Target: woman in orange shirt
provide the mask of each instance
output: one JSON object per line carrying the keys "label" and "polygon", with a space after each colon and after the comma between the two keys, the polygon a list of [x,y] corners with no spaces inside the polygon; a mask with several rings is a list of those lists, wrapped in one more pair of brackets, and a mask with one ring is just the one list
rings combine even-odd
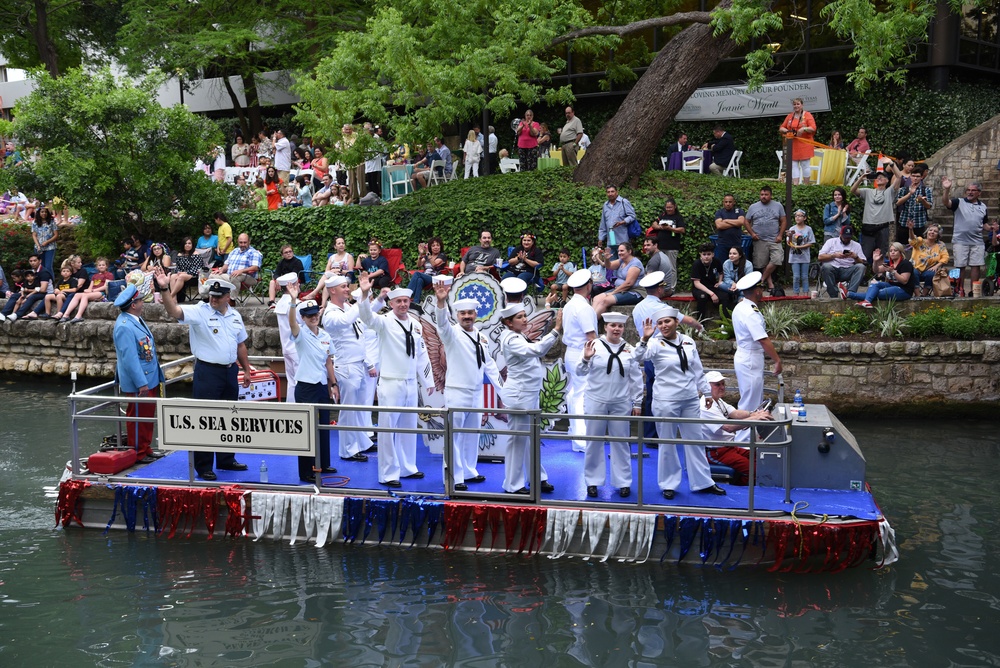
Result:
{"label": "woman in orange shirt", "polygon": [[795,139],[792,146],[792,173],[793,181],[799,184],[809,184],[810,168],[810,162],[814,154],[814,147],[810,142],[814,137],[816,130],[815,120],[810,112],[804,110],[802,98],[796,98],[792,101],[793,111],[784,120],[779,130],[783,136],[794,135]]}
{"label": "woman in orange shirt", "polygon": [[279,177],[275,166],[269,166],[266,171],[265,176],[265,186],[267,201],[267,208],[270,210],[276,210],[280,207],[282,199],[281,188],[283,182]]}

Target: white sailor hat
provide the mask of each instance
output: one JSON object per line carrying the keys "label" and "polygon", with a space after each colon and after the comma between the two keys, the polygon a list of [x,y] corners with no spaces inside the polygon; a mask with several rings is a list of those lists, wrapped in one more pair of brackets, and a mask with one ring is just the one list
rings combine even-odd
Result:
{"label": "white sailor hat", "polygon": [[500,319],[505,319],[517,315],[517,314],[525,311],[524,305],[519,302],[514,304],[509,305],[500,311]]}
{"label": "white sailor hat", "polygon": [[608,311],[601,315],[605,323],[612,323],[623,324],[627,321],[628,317],[625,313],[612,312]]}
{"label": "white sailor hat", "polygon": [[717,371],[710,371],[704,374],[705,380],[710,383],[715,383],[725,381],[725,376],[721,373]]}
{"label": "white sailor hat", "polygon": [[390,301],[391,300],[402,297],[412,298],[412,290],[405,288],[396,288],[388,292],[387,297]]}
{"label": "white sailor hat", "polygon": [[297,273],[293,272],[289,272],[275,279],[278,285],[283,287],[298,282],[298,277]]}
{"label": "white sailor hat", "polygon": [[133,284],[128,284],[118,295],[114,302],[115,306],[123,310],[128,309],[136,299],[141,298],[135,285]]}
{"label": "white sailor hat", "polygon": [[314,300],[307,300],[300,303],[296,307],[300,315],[305,316],[314,315],[319,313],[319,304]]}
{"label": "white sailor hat", "polygon": [[592,280],[592,273],[587,269],[579,269],[572,274],[567,281],[567,285],[572,288],[579,288],[584,286]]}
{"label": "white sailor hat", "polygon": [[358,288],[351,292],[351,297],[356,300],[360,300],[362,297],[362,293],[360,289],[361,288]]}
{"label": "white sailor hat", "polygon": [[345,276],[341,275],[335,275],[328,280],[326,284],[327,289],[331,289],[340,285],[349,283],[349,278]]}
{"label": "white sailor hat", "polygon": [[653,317],[653,322],[655,323],[659,320],[666,317],[673,318],[677,320],[680,320],[682,316],[678,310],[672,307],[667,306],[656,311]]}
{"label": "white sailor hat", "polygon": [[665,281],[665,273],[661,271],[655,271],[645,275],[639,282],[639,287],[646,289],[659,286]]}
{"label": "white sailor hat", "polygon": [[505,294],[520,294],[526,292],[528,285],[524,280],[516,277],[510,277],[504,279],[500,282],[500,286]]}
{"label": "white sailor hat", "polygon": [[762,273],[758,271],[753,271],[739,279],[735,287],[739,290],[747,290],[755,287],[762,282]]}
{"label": "white sailor hat", "polygon": [[476,299],[470,298],[463,298],[453,301],[453,307],[456,312],[466,310],[478,311],[479,303]]}
{"label": "white sailor hat", "polygon": [[236,289],[235,285],[225,280],[215,280],[210,283],[208,289],[208,294],[211,296],[224,296],[230,294],[231,291]]}

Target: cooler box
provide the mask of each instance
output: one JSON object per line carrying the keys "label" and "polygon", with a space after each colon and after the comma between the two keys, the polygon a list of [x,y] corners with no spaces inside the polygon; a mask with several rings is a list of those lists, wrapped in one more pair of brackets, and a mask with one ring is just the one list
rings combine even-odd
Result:
{"label": "cooler box", "polygon": [[88,458],[88,469],[93,473],[109,475],[118,473],[132,466],[136,463],[136,452],[133,448],[118,450],[108,450],[95,453]]}
{"label": "cooler box", "polygon": [[268,369],[259,369],[252,372],[250,376],[251,383],[250,387],[243,387],[244,372],[240,371],[238,375],[240,401],[281,401],[281,386],[279,377],[276,373]]}

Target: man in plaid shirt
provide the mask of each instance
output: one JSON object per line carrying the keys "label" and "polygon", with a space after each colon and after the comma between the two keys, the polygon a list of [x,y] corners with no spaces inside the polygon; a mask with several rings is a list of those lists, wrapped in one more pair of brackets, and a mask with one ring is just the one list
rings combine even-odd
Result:
{"label": "man in plaid shirt", "polygon": [[213,273],[220,274],[220,277],[236,286],[238,292],[257,283],[257,274],[261,268],[263,259],[261,253],[250,246],[250,240],[248,234],[244,233],[239,235],[237,243],[238,247],[229,254],[224,265],[220,268],[213,270]]}
{"label": "man in plaid shirt", "polygon": [[928,211],[933,207],[933,196],[932,189],[923,182],[927,170],[926,166],[920,165],[910,175],[911,182],[908,189],[900,189],[900,194],[896,203],[898,215],[898,220],[895,240],[905,243],[908,236],[908,222],[913,221],[913,231],[915,236],[924,236],[924,231],[928,223]]}

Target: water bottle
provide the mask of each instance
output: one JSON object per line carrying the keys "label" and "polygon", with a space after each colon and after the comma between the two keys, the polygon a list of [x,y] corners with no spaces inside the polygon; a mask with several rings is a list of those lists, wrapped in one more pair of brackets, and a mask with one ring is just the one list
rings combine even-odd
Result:
{"label": "water bottle", "polygon": [[796,421],[803,423],[807,422],[807,413],[806,408],[804,404],[799,404],[798,411]]}
{"label": "water bottle", "polygon": [[796,407],[803,406],[804,403],[801,391],[797,389],[794,396],[793,401],[793,406]]}
{"label": "water bottle", "polygon": [[263,459],[260,466],[260,483],[269,483],[268,475],[268,471],[266,463]]}

